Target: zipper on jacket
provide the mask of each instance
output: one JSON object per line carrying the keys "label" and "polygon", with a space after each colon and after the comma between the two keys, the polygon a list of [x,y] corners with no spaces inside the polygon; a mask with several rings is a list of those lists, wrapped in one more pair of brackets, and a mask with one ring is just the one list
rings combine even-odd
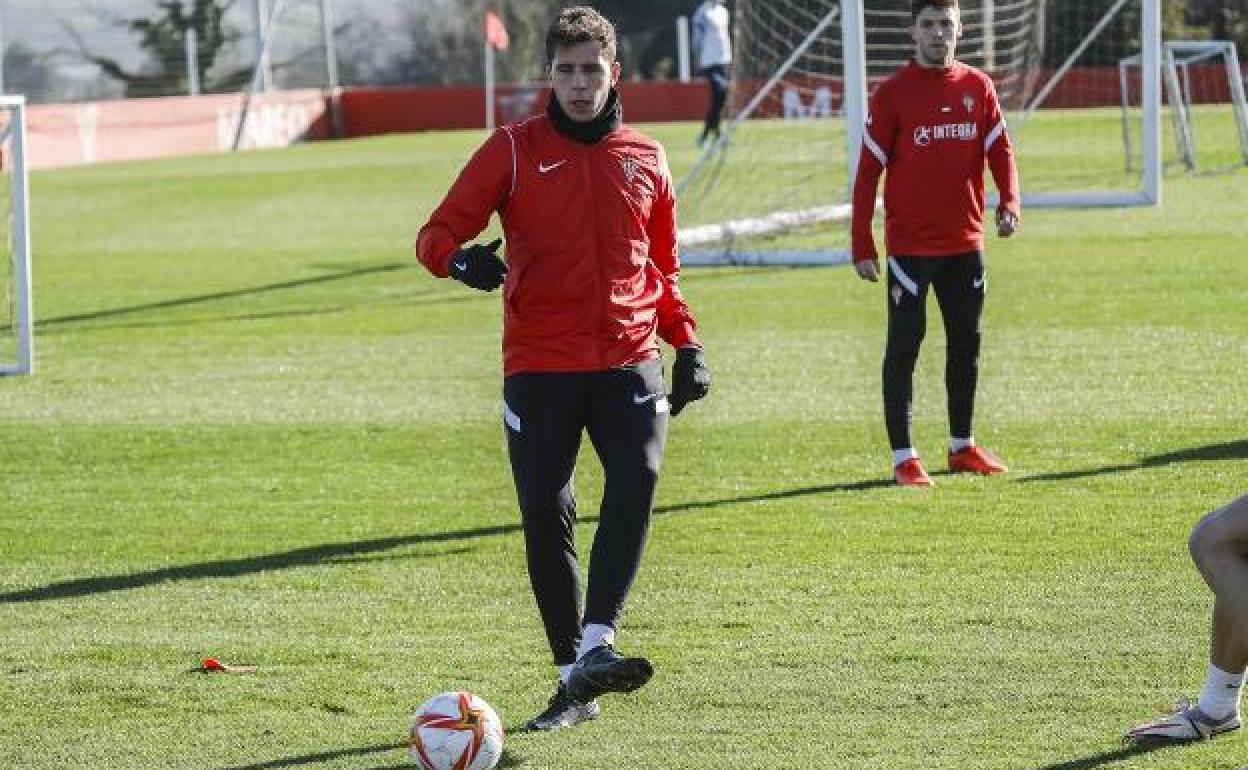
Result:
{"label": "zipper on jacket", "polygon": [[[607,368],[604,340],[607,330],[605,321],[608,316],[610,297],[604,294],[605,280],[602,256],[601,231],[597,193],[594,185],[595,167],[599,154],[604,152],[605,140],[585,150],[583,172],[586,178],[587,196],[590,201],[590,212],[593,229],[593,252],[591,257],[594,261],[595,296],[599,298],[595,310],[597,316],[595,320],[596,332],[593,336],[594,353],[600,370]],[[604,181],[609,182],[608,174]]]}

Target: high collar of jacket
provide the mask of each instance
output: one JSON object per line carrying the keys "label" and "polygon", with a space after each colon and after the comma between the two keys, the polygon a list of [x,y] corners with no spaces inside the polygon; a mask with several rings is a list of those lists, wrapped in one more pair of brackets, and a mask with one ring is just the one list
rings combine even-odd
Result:
{"label": "high collar of jacket", "polygon": [[585,144],[595,144],[622,124],[622,109],[617,90],[613,87],[609,92],[608,99],[600,113],[590,121],[580,122],[572,120],[562,108],[552,91],[547,108],[548,114],[555,128],[562,134],[578,142]]}

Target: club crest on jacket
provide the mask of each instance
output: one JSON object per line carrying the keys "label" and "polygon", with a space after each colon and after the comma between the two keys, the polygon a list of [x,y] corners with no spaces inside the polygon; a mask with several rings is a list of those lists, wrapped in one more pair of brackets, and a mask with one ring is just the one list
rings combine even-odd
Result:
{"label": "club crest on jacket", "polygon": [[632,157],[626,157],[621,160],[621,166],[627,182],[631,185],[635,177],[640,170],[640,166],[637,160]]}

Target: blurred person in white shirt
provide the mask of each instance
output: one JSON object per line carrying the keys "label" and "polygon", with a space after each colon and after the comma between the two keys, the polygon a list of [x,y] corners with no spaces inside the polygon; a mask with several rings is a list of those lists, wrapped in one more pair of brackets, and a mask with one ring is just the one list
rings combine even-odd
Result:
{"label": "blurred person in white shirt", "polygon": [[710,102],[703,129],[698,141],[699,148],[709,139],[719,138],[721,114],[727,99],[732,58],[730,27],[730,14],[723,0],[705,0],[697,8],[692,19],[692,39],[699,75],[707,80],[710,91]]}

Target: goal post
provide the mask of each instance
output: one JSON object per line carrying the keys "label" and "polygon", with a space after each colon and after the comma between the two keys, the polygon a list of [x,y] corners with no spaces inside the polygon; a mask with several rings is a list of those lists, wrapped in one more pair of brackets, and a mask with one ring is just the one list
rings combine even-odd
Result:
{"label": "goal post", "polygon": [[29,213],[28,207],[29,191],[26,158],[26,117],[24,96],[0,96],[0,162],[6,182],[0,186],[0,196],[3,200],[3,242],[5,271],[4,280],[7,315],[3,325],[4,336],[0,346],[0,375],[21,375],[33,373],[34,366]]}
{"label": "goal post", "polygon": [[868,85],[865,29],[863,3],[851,1],[843,5],[842,42],[847,52],[864,52],[860,56],[848,55],[843,68],[844,88],[844,106],[843,110],[847,135],[847,174],[851,187],[855,177],[860,153],[855,149],[861,147],[867,114]]}
{"label": "goal post", "polygon": [[[868,92],[911,59],[914,49],[909,0],[737,0],[734,23],[735,67],[730,129],[691,168],[678,184],[682,213],[682,261],[689,263],[803,264],[844,262],[847,256],[850,192],[860,151]],[[1020,168],[1021,191],[1024,207],[1086,207],[1154,205],[1161,201],[1161,0],[1092,0],[1078,4],[1035,0],[962,0],[963,27],[957,58],[988,73],[995,80]],[[1124,105],[1119,60],[1136,55],[1141,64],[1129,74],[1134,107]],[[1140,140],[1132,146],[1137,163],[1124,169],[1125,126]]]}
{"label": "goal post", "polygon": [[[1131,55],[1139,64],[1140,107],[1132,109],[1123,100],[1131,87],[1120,66],[1117,70],[1118,99],[1121,104],[1121,133],[1111,130],[1105,133],[1115,136],[1121,135],[1124,151],[1130,152],[1129,137],[1135,122],[1140,140],[1138,165],[1127,160],[1123,181],[1129,183],[1120,189],[1074,190],[1029,190],[1027,175],[1023,175],[1022,200],[1024,207],[1111,207],[1157,205],[1161,203],[1162,159],[1161,144],[1162,56],[1161,0],[1116,0],[1111,3],[1086,3],[1087,10],[1096,13],[1097,19],[1063,62],[1043,83],[1018,117],[1011,135],[1015,140],[1021,157],[1025,152],[1027,127],[1039,109],[1044,108],[1074,69],[1091,60],[1093,66],[1113,74],[1108,62],[1099,61],[1095,51],[1096,44],[1110,29],[1127,30],[1132,16],[1139,18],[1133,31],[1137,33],[1139,50]],[[1069,99],[1077,103],[1085,99],[1105,109],[1114,102],[1102,95],[1076,92],[1071,85]]]}

